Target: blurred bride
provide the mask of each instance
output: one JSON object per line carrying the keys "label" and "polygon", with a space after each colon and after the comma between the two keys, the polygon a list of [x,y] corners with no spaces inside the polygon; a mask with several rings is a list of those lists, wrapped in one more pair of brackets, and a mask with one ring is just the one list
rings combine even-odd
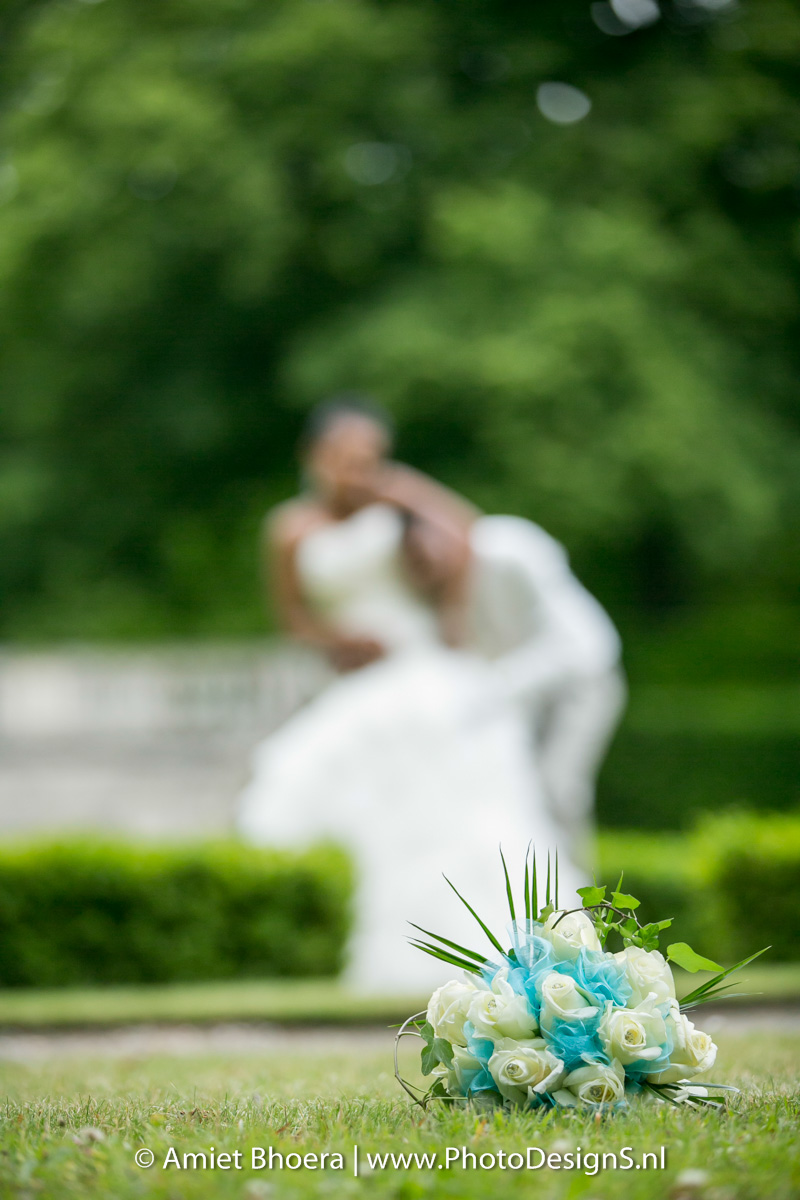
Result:
{"label": "blurred bride", "polygon": [[[408,945],[409,920],[468,946],[488,950],[480,930],[441,877],[444,873],[505,942],[508,917],[498,844],[518,877],[528,843],[533,841],[541,857],[557,847],[559,835],[542,795],[530,750],[528,729],[519,705],[485,702],[493,694],[488,663],[458,647],[462,640],[473,511],[464,501],[416,471],[390,460],[390,429],[379,415],[355,403],[331,404],[316,411],[304,441],[302,457],[308,492],[276,509],[267,524],[272,580],[281,616],[289,633],[324,652],[341,674],[332,685],[256,748],[251,779],[240,800],[239,830],[255,844],[299,846],[323,839],[335,840],[351,851],[357,874],[354,923],[346,961],[346,981],[364,990],[418,993],[443,981],[453,970]],[[413,585],[404,550],[406,529],[415,521],[441,531],[441,553],[449,556],[434,600]],[[569,899],[584,880],[565,854],[559,853],[561,899]]]}

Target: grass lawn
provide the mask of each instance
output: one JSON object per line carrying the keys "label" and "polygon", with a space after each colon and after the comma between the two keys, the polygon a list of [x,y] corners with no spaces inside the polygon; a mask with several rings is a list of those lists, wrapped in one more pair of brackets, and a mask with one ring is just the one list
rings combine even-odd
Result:
{"label": "grass lawn", "polygon": [[[1,1066],[0,1196],[28,1200],[125,1200],[148,1196],[171,1200],[214,1197],[262,1200],[284,1197],[395,1197],[401,1200],[438,1196],[462,1200],[493,1195],[594,1200],[668,1197],[672,1200],[789,1200],[800,1194],[800,1147],[798,1143],[800,1037],[793,1035],[719,1035],[720,1053],[713,1077],[743,1088],[725,1114],[685,1111],[656,1104],[635,1104],[627,1114],[599,1121],[574,1113],[482,1117],[471,1110],[438,1110],[425,1114],[409,1103],[392,1078],[390,1032],[383,1052],[354,1038],[352,1051],[301,1050],[262,1056],[82,1060],[66,1059]],[[616,1152],[627,1146],[634,1161],[665,1146],[667,1169],[592,1170],[560,1169],[464,1169],[460,1164],[461,1147],[477,1156],[524,1152],[535,1145],[552,1154]],[[341,1152],[345,1167],[251,1170],[251,1147],[271,1147],[284,1156]],[[459,1153],[459,1165],[367,1170],[368,1153],[443,1154],[447,1146]],[[243,1170],[163,1168],[170,1146],[181,1159],[186,1152],[242,1152]],[[133,1165],[135,1150],[151,1148],[157,1162],[147,1171]],[[360,1177],[353,1178],[354,1144],[359,1145]],[[408,1071],[416,1056],[415,1043],[410,1043]]]}
{"label": "grass lawn", "polygon": [[[240,980],[205,983],[52,989],[8,989],[0,992],[0,1026],[23,1028],[87,1027],[142,1022],[206,1022],[236,1020],[264,1020],[285,1023],[390,1023],[424,1007],[427,999],[418,996],[396,997],[363,996],[350,992],[334,979],[275,979],[271,980]],[[798,994],[800,990],[800,971],[798,967]]]}
{"label": "grass lawn", "polygon": [[[231,981],[177,985],[152,985],[36,990],[8,989],[0,992],[0,1026],[22,1028],[86,1027],[141,1022],[206,1022],[236,1020],[264,1020],[285,1023],[392,1023],[426,1006],[427,997],[375,997],[353,994],[335,980],[295,980]],[[743,971],[741,991],[757,995],[760,1003],[800,1002],[800,963],[754,965]],[[692,989],[705,975],[689,976],[677,969],[675,973],[679,993]]]}

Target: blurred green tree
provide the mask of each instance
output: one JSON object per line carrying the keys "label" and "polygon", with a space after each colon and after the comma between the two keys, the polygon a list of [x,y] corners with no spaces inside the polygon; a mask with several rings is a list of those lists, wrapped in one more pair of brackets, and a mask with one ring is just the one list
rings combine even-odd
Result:
{"label": "blurred green tree", "polygon": [[18,0],[5,17],[7,50],[0,64],[3,157],[0,161],[0,438],[0,617],[5,637],[104,636],[254,632],[262,628],[254,547],[259,514],[294,485],[293,446],[302,409],[342,387],[371,390],[398,415],[401,453],[492,508],[534,517],[567,543],[581,571],[625,625],[634,613],[782,603],[800,580],[789,546],[799,524],[800,424],[795,396],[798,232],[800,12],[783,0],[730,4],[683,0],[654,5],[554,0],[533,5],[504,0],[166,0],[154,7],[128,0]]}

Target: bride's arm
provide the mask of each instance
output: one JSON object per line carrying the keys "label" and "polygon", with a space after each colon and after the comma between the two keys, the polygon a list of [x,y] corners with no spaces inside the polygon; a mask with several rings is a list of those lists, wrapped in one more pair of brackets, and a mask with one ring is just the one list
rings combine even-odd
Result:
{"label": "bride's arm", "polygon": [[290,505],[278,509],[266,519],[263,534],[264,558],[267,577],[283,627],[299,640],[324,652],[339,670],[353,670],[383,656],[383,647],[373,639],[345,637],[310,608],[303,593],[297,569],[297,550],[303,538],[320,524],[319,516],[301,506]]}
{"label": "bride's arm", "polygon": [[453,491],[420,472],[404,464],[393,462],[386,464],[378,479],[376,499],[392,504],[417,522],[416,540],[422,543],[417,561],[411,563],[414,572],[437,608],[443,640],[455,646],[465,640],[467,599],[471,559],[470,530],[479,513],[470,503]]}
{"label": "bride's arm", "polygon": [[474,521],[480,514],[479,510],[459,494],[416,469],[402,463],[388,462],[382,472],[378,483],[379,497],[418,518],[436,526],[456,537],[460,537],[468,541],[470,529]]}

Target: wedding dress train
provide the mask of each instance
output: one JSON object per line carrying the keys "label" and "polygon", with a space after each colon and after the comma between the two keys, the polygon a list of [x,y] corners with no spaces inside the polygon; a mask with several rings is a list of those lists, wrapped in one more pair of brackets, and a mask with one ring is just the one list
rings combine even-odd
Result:
{"label": "wedding dress train", "polygon": [[[458,972],[408,945],[409,921],[490,954],[484,935],[441,876],[447,876],[505,944],[508,915],[498,845],[502,845],[512,876],[520,880],[526,847],[533,841],[540,864],[558,848],[558,832],[542,798],[524,712],[515,704],[485,703],[491,693],[491,666],[476,656],[447,648],[439,642],[435,616],[405,580],[402,565],[403,520],[393,508],[377,503],[305,537],[298,551],[298,570],[310,602],[342,631],[378,638],[389,650],[385,659],[339,679],[257,747],[251,780],[241,798],[239,829],[248,840],[267,845],[300,846],[326,838],[344,845],[353,856],[357,874],[354,926],[348,950],[346,981],[362,990],[417,994]],[[584,880],[565,853],[558,853],[561,896],[569,901]]]}

